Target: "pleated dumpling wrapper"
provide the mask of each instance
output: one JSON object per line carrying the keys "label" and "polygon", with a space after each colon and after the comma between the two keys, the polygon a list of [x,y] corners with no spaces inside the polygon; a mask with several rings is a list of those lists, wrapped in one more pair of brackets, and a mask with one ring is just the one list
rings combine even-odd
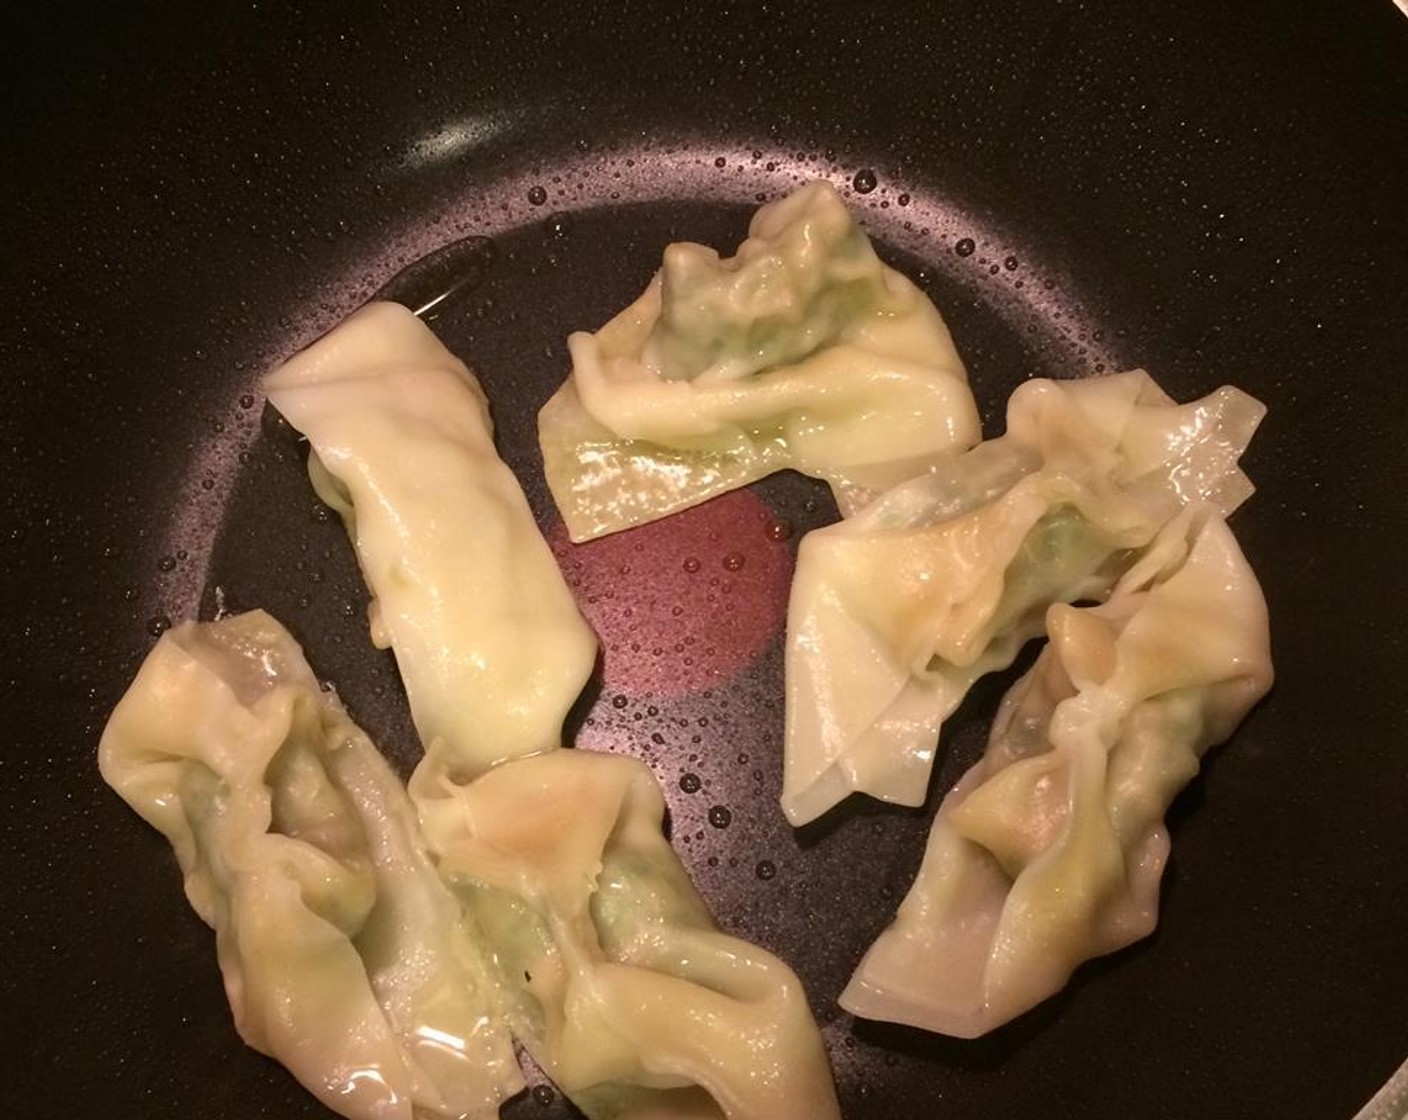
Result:
{"label": "pleated dumpling wrapper", "polygon": [[317,494],[341,513],[372,596],[371,633],[375,645],[393,648],[419,734],[429,751],[452,740],[458,765],[475,775],[508,758],[555,748],[560,742],[562,719],[593,670],[597,646],[539,530],[519,484],[494,448],[487,401],[472,373],[411,312],[395,303],[372,303],[265,377],[268,399],[311,443],[309,471]]}
{"label": "pleated dumpling wrapper", "polygon": [[734,258],[686,241],[667,246],[661,268],[639,298],[595,333],[577,332],[569,338],[572,374],[540,412],[539,431],[548,482],[573,541],[585,540],[664,516],[788,467],[829,481],[844,512],[980,438],[979,422],[964,368],[937,309],[913,283],[881,261],[834,188],[820,180],[758,210]]}
{"label": "pleated dumpling wrapper", "polygon": [[825,1051],[799,980],[781,960],[759,947],[719,931],[662,831],[664,801],[657,781],[644,765],[631,757],[565,749],[506,763],[469,783],[452,782],[427,757],[410,784],[440,870],[494,948],[511,1004],[512,1029],[547,1074],[591,1120],[834,1120],[840,1116]]}
{"label": "pleated dumpling wrapper", "polygon": [[1210,507],[1193,507],[1176,517],[1128,572],[1105,604],[1086,608],[1055,604],[1047,613],[1050,643],[1002,702],[984,755],[940,804],[919,875],[894,920],[868,952],[841,998],[842,1005],[859,1015],[970,1038],[992,1030],[1063,988],[1076,965],[1149,935],[1157,921],[1159,886],[1170,845],[1162,819],[1175,794],[1197,773],[1204,751],[1227,738],[1272,684],[1267,612],[1260,586],[1225,522]]}
{"label": "pleated dumpling wrapper", "polygon": [[783,809],[794,826],[812,820],[854,791],[913,807],[923,803],[942,725],[980,675],[1008,666],[1024,643],[1039,635],[1050,603],[1103,598],[1137,554],[1180,509],[1193,502],[1210,502],[1225,516],[1253,491],[1237,464],[1265,410],[1259,402],[1230,386],[1188,404],[1176,405],[1143,370],[1077,381],[1032,380],[1021,385],[1008,401],[1007,432],[882,495],[854,517],[808,534],[801,543],[788,609]]}
{"label": "pleated dumpling wrapper", "polygon": [[269,614],[253,612],[216,622],[180,624],[161,637],[109,720],[98,751],[104,780],[173,844],[193,909],[216,931],[219,962],[238,1031],[247,1044],[279,1060],[328,1107],[353,1120],[498,1117],[498,1104],[523,1088],[498,990],[453,897],[432,866],[403,784],[329,691],[322,690],[293,638]]}

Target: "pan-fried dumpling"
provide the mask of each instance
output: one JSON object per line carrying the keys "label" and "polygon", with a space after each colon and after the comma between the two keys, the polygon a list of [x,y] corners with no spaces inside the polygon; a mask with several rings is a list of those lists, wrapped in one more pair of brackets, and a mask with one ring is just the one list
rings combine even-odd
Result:
{"label": "pan-fried dumpling", "polygon": [[498,1117],[498,1104],[523,1087],[496,987],[464,923],[460,907],[431,864],[403,785],[331,693],[322,691],[292,637],[269,615],[253,612],[214,623],[180,625],[163,635],[115,710],[100,741],[99,760],[104,779],[175,847],[192,907],[216,932],[219,961],[237,1028],[247,1044],[279,1060],[328,1107],[354,1120]]}
{"label": "pan-fried dumpling", "polygon": [[1162,819],[1175,794],[1195,775],[1207,747],[1225,740],[1272,683],[1267,613],[1260,587],[1225,523],[1210,507],[1192,507],[1172,521],[1120,582],[1107,603],[1087,609],[1057,604],[1046,613],[1050,644],[1002,702],[985,754],[944,799],[935,821],[920,872],[895,920],[866,954],[840,1001],[852,1013],[965,1037],[986,1033],[1060,990],[1077,964],[1145,937],[1156,925],[1159,885],[1170,844]]}
{"label": "pan-fried dumpling", "polygon": [[1228,386],[1190,404],[1175,405],[1142,370],[1081,381],[1032,380],[1020,386],[1009,401],[1007,432],[880,496],[856,516],[809,534],[801,544],[790,600],[786,660],[786,719],[783,809],[794,825],[814,819],[855,790],[912,807],[922,804],[942,723],[980,675],[1009,665],[1024,643],[1039,635],[1048,604],[1103,598],[1135,556],[1188,501],[1209,501],[1225,515],[1251,493],[1251,485],[1236,465],[1265,409],[1259,402]]}
{"label": "pan-fried dumpling", "polygon": [[547,480],[573,540],[580,541],[652,520],[788,467],[830,481],[845,511],[980,438],[978,418],[963,366],[938,311],[911,282],[882,263],[831,184],[817,181],[757,211],[734,258],[693,243],[668,245],[662,267],[641,296],[597,332],[571,335],[572,375],[540,412],[539,427]]}
{"label": "pan-fried dumpling", "polygon": [[459,764],[476,774],[501,760],[559,746],[562,718],[593,670],[597,645],[540,534],[517,481],[494,449],[487,401],[472,375],[409,310],[396,304],[374,302],[265,378],[269,400],[313,445],[308,468],[318,494],[342,515],[373,598],[371,625],[373,642],[394,650],[417,729],[426,745],[453,740]]}
{"label": "pan-fried dumpling", "polygon": [[509,762],[466,784],[455,781],[429,757],[412,777],[411,789],[441,873],[494,947],[511,1003],[513,1031],[552,1079],[593,1120],[654,1117],[743,1120],[823,1120],[840,1117],[826,1057],[800,982],[786,965],[768,952],[719,931],[661,830],[664,804],[657,782],[644,765],[627,757],[567,749]]}

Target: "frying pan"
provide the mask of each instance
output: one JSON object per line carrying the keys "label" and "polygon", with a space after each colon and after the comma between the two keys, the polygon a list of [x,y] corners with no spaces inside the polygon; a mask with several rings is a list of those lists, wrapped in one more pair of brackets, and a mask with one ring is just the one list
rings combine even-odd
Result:
{"label": "frying pan", "polygon": [[[1388,0],[1295,4],[961,3],[937,5],[421,7],[141,4],[74,13],[60,5],[9,16],[0,344],[7,742],[0,754],[4,861],[0,993],[7,1021],[0,1115],[31,1117],[319,1117],[321,1109],[276,1065],[240,1047],[220,988],[211,935],[186,907],[167,846],[98,781],[94,747],[106,716],[168,620],[262,604],[287,621],[360,720],[403,769],[417,752],[391,661],[365,641],[362,590],[348,543],[306,486],[298,441],[261,407],[258,374],[335,323],[412,261],[468,236],[472,278],[431,324],[482,376],[503,448],[605,642],[603,669],[571,720],[579,744],[644,757],[667,789],[675,844],[726,927],[782,953],[804,977],[833,1061],[846,1116],[1350,1117],[1408,1055],[1407,595],[1403,592],[1408,346],[1408,21]],[[778,812],[782,601],[798,536],[835,515],[818,485],[785,475],[674,522],[578,551],[562,542],[534,443],[534,412],[566,372],[566,332],[598,325],[643,286],[667,241],[684,237],[731,249],[757,202],[819,175],[843,185],[883,254],[935,297],[967,361],[990,435],[1019,380],[1144,365],[1180,400],[1231,381],[1266,401],[1271,411],[1244,464],[1261,489],[1233,521],[1271,606],[1278,687],[1177,802],[1159,932],[1081,970],[1066,992],[991,1037],[966,1043],[849,1018],[834,1003],[847,974],[909,884],[939,795],[977,753],[1007,676],[979,687],[948,730],[927,809],[899,811],[856,799],[809,829],[790,831]],[[505,1117],[569,1117],[571,1109],[544,1085],[505,1108]]]}

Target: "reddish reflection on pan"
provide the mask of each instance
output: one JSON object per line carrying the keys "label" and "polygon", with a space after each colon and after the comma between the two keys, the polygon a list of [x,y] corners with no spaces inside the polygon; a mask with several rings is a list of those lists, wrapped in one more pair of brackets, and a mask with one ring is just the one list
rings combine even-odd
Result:
{"label": "reddish reflection on pan", "polygon": [[579,545],[570,544],[560,521],[547,536],[582,611],[602,641],[604,688],[624,695],[683,696],[728,680],[752,663],[783,630],[793,561],[789,527],[779,521],[763,501],[743,489],[653,523]]}

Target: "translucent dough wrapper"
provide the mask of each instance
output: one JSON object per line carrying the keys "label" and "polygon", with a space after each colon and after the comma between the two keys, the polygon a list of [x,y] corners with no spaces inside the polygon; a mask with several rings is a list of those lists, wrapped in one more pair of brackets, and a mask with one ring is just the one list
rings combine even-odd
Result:
{"label": "translucent dough wrapper", "polygon": [[960,1037],[980,1036],[1059,991],[1079,963],[1146,937],[1156,925],[1160,881],[1170,845],[1162,820],[1173,797],[1196,774],[1207,747],[1225,740],[1272,683],[1267,614],[1260,587],[1225,523],[1213,510],[1195,507],[1178,516],[1128,572],[1105,604],[1087,608],[1053,605],[1046,616],[1051,642],[1002,702],[985,754],[944,799],[933,827],[921,869],[895,920],[866,954],[841,999],[843,1007],[863,1017],[901,1022]]}
{"label": "translucent dough wrapper", "polygon": [[237,1028],[247,1044],[279,1060],[329,1108],[354,1120],[423,1120],[427,1117],[497,1117],[499,1103],[523,1088],[496,988],[462,918],[461,908],[438,876],[423,846],[414,810],[400,781],[330,692],[323,692],[292,637],[263,611],[211,623],[180,625],[163,635],[115,710],[100,741],[99,762],[105,781],[171,842],[184,873],[186,894],[196,912],[216,930],[219,961]]}
{"label": "translucent dough wrapper", "polygon": [[940,315],[921,290],[881,262],[832,186],[817,181],[758,211],[736,256],[726,259],[700,244],[676,243],[666,248],[662,267],[639,298],[594,334],[580,331],[569,338],[573,373],[540,412],[539,429],[548,483],[573,540],[584,540],[664,516],[787,467],[828,480],[845,511],[980,438],[978,418],[963,367]]}
{"label": "translucent dough wrapper", "polygon": [[1007,433],[888,491],[850,519],[807,534],[801,545],[790,599],[786,659],[786,717],[783,809],[794,825],[812,820],[854,791],[913,807],[923,803],[941,726],[980,675],[1008,666],[1024,644],[1039,634],[1050,603],[1104,598],[1134,558],[1181,508],[1204,501],[1226,515],[1253,490],[1236,463],[1265,411],[1260,403],[1230,386],[1188,404],[1177,405],[1141,370],[1111,376],[1070,382],[1034,380],[1020,386],[1009,401]]}
{"label": "translucent dough wrapper", "polygon": [[474,377],[411,312],[396,304],[374,302],[265,378],[269,400],[311,443],[310,474],[318,494],[342,515],[373,598],[371,625],[373,642],[394,650],[417,729],[430,750],[452,740],[459,764],[475,774],[504,759],[558,747],[563,717],[593,670],[596,640],[578,611],[514,476],[495,452],[487,403]]}
{"label": "translucent dough wrapper", "polygon": [[799,980],[784,963],[766,951],[719,931],[661,830],[665,802],[648,768],[626,757],[570,749],[514,761],[462,785],[427,759],[410,783],[441,872],[494,946],[512,1007],[513,1031],[557,1085],[593,1120],[656,1117],[744,1120],[825,1120],[839,1115],[826,1056]]}

